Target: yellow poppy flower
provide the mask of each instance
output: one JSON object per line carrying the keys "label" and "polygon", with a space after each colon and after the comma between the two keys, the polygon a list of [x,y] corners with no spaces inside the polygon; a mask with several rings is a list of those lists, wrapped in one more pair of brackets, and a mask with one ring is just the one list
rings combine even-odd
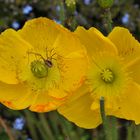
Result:
{"label": "yellow poppy flower", "polygon": [[75,32],[83,44],[84,44],[87,50],[89,56],[90,62],[90,66],[87,75],[87,83],[85,83],[85,92],[83,89],[79,89],[78,94],[79,92],[79,97],[73,97],[73,100],[68,100],[65,104],[61,106],[58,110],[61,114],[81,127],[88,128],[94,128],[98,126],[101,122],[100,109],[100,98],[104,96],[105,102],[105,111],[106,115],[112,115],[129,120],[133,120],[136,124],[140,124],[140,77],[139,73],[140,69],[140,45],[138,41],[133,37],[127,29],[120,27],[115,27],[108,37],[103,36],[97,29],[93,28],[86,30],[79,26]]}
{"label": "yellow poppy flower", "polygon": [[81,85],[85,78],[85,73],[87,65],[86,52],[77,37],[63,27],[50,20],[46,18],[38,18],[26,22],[23,28],[17,32],[12,29],[8,29],[0,35],[0,101],[8,107],[14,109],[23,109],[29,107],[30,110],[39,112],[43,112],[52,110],[56,109],[59,105],[63,103],[66,98]]}

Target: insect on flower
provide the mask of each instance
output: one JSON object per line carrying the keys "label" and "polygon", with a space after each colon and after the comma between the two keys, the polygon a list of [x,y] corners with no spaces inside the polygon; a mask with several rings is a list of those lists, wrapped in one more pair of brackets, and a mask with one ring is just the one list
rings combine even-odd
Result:
{"label": "insect on flower", "polygon": [[[0,84],[0,99],[3,104],[10,108],[15,109],[23,109],[29,107],[30,110],[38,112],[45,112],[50,111],[55,109],[64,102],[66,97],[74,90],[81,86],[83,77],[85,77],[86,67],[87,61],[85,58],[86,52],[79,40],[69,31],[62,26],[58,24],[53,21],[46,18],[41,17],[39,18],[30,20],[26,22],[22,29],[15,31],[12,29],[8,29],[0,35],[0,65],[1,69],[0,74],[0,81],[3,81]],[[69,39],[71,39],[71,44],[69,44]],[[6,66],[10,63],[9,67]],[[65,59],[69,57],[71,59]],[[71,75],[75,75],[72,78]]]}
{"label": "insect on flower", "polygon": [[[48,51],[46,47],[46,58],[41,55],[41,54],[36,52],[32,52],[28,51],[28,53],[27,51],[28,55],[32,55],[30,54],[37,56],[39,56],[40,59],[38,60],[36,56],[36,60],[32,61],[30,65],[31,65],[31,70],[34,75],[35,76],[39,78],[43,78],[47,76],[48,74],[48,68],[52,68],[53,67],[53,63],[52,61],[53,59],[56,60],[54,57],[56,54],[57,53],[52,53],[54,49],[54,48],[49,51],[49,49]],[[49,52],[49,56],[48,54]]]}

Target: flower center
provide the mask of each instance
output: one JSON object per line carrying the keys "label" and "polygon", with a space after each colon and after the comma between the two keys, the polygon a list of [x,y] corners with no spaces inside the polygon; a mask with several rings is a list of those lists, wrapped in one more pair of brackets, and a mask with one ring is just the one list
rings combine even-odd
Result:
{"label": "flower center", "polygon": [[35,61],[31,62],[31,71],[35,77],[39,78],[43,78],[47,76],[48,74],[48,68],[46,64],[42,61],[38,60],[33,60]]}
{"label": "flower center", "polygon": [[115,77],[113,72],[111,71],[113,70],[111,70],[107,68],[108,69],[104,69],[101,73],[100,72],[101,78],[105,83],[112,83],[113,82]]}

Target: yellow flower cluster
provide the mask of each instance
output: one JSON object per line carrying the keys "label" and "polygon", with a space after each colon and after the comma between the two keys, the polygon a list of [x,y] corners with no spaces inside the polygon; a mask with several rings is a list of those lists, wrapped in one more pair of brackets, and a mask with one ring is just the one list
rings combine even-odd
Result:
{"label": "yellow flower cluster", "polygon": [[120,27],[115,27],[111,33],[107,37],[103,36],[101,32],[94,28],[87,30],[82,27],[78,27],[75,32],[71,32],[63,27],[48,19],[43,17],[27,21],[23,28],[21,30],[15,31],[12,29],[8,29],[0,35],[0,99],[1,103],[12,109],[23,109],[28,107],[32,111],[41,112],[45,112],[57,109],[59,113],[65,116],[69,120],[77,124],[78,126],[86,128],[95,128],[102,122],[100,114],[100,98],[104,96],[105,102],[105,114],[127,119],[130,120],[134,120],[138,125],[140,122],[140,78],[139,74],[140,68],[140,44],[130,33],[127,29]]}

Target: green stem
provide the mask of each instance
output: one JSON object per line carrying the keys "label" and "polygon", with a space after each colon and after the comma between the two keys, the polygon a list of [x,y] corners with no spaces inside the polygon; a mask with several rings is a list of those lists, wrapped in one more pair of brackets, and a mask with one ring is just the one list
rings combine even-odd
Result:
{"label": "green stem", "polygon": [[63,119],[60,115],[59,117],[59,122],[61,122],[61,125],[60,123],[62,130],[62,132],[65,137],[67,137],[68,140],[72,140],[71,133],[70,135],[71,131],[70,132],[65,122],[64,117]]}
{"label": "green stem", "polygon": [[27,110],[24,111],[27,121],[27,124],[30,132],[33,140],[38,140],[38,135],[37,137],[36,129],[33,123],[33,118],[31,112],[30,112]]}
{"label": "green stem", "polygon": [[108,9],[105,9],[105,16],[107,28],[107,32],[110,33],[112,30],[112,21],[113,23],[112,18],[110,8],[106,8]]}
{"label": "green stem", "polygon": [[133,140],[133,124],[129,124],[127,127],[127,140]]}
{"label": "green stem", "polygon": [[103,126],[105,137],[106,140],[112,140],[110,133],[111,130],[110,130],[107,118],[105,114],[105,102],[104,97],[101,97],[100,100],[100,112],[103,124]]}
{"label": "green stem", "polygon": [[117,126],[117,119],[115,117],[111,117],[111,129],[112,127],[111,131],[112,139],[114,140],[118,140],[118,130],[116,126]]}
{"label": "green stem", "polygon": [[140,125],[136,125],[133,123],[132,122],[133,125],[134,135],[133,139],[135,140],[139,140],[140,138]]}
{"label": "green stem", "polygon": [[105,123],[106,125],[106,120],[105,111],[104,98],[105,97],[101,97],[100,100],[100,109],[101,117],[104,125]]}
{"label": "green stem", "polygon": [[51,130],[47,122],[47,120],[45,116],[45,114],[41,114],[41,113],[37,116],[39,116],[40,120],[41,123],[44,129],[44,130],[48,136],[49,138],[49,140],[55,140],[55,138],[54,138]]}
{"label": "green stem", "polygon": [[62,25],[65,25],[65,17],[66,19],[65,14],[64,1],[63,0],[59,0],[60,10],[59,14],[59,18],[61,22]]}
{"label": "green stem", "polygon": [[46,133],[44,132],[46,131],[42,131],[41,127],[42,129],[42,125],[40,122],[36,123],[36,126],[41,135],[43,139],[40,140],[46,140],[48,137]]}

